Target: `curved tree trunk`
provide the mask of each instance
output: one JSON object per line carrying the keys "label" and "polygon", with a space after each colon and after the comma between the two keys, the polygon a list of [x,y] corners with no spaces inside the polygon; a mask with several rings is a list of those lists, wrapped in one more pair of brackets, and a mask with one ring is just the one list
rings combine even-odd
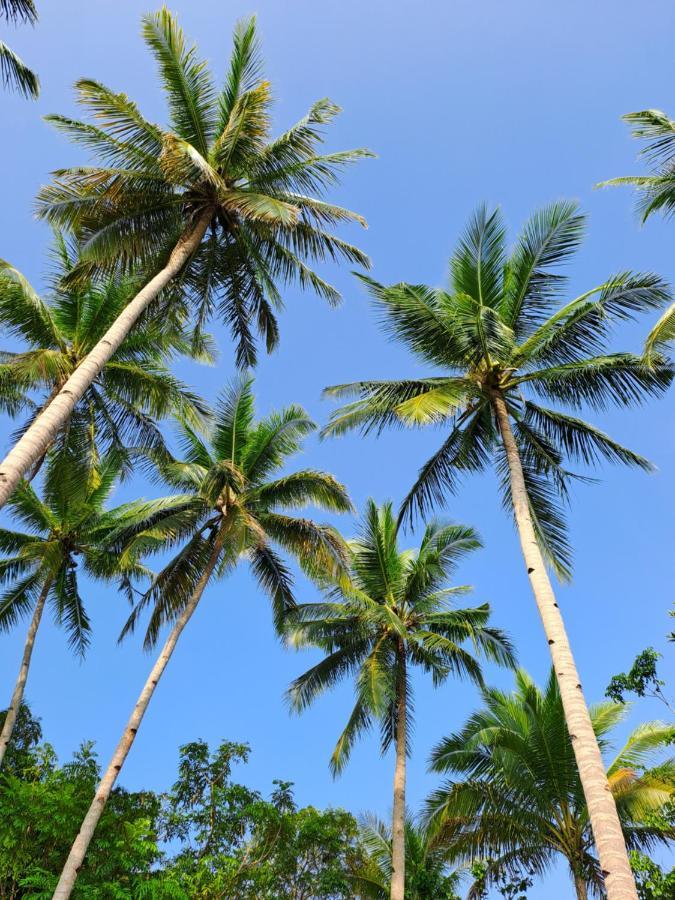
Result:
{"label": "curved tree trunk", "polygon": [[528,575],[545,631],[559,687],[566,720],[584,793],[608,900],[637,900],[636,888],[614,799],[609,787],[604,764],[593,728],[561,613],[558,606],[534,530],[519,452],[511,427],[509,416],[503,397],[498,394],[494,396],[494,407],[509,467],[511,492],[516,522]]}
{"label": "curved tree trunk", "polygon": [[70,376],[56,396],[27,430],[0,464],[0,508],[5,503],[23,476],[38,462],[60,430],[70,418],[74,407],[127,336],[140,316],[149,305],[182,269],[201,241],[211,220],[212,214],[207,208],[182,236],[174,248],[165,267],[148,282],[125,308],[105,334]]}
{"label": "curved tree trunk", "polygon": [[1,768],[16,722],[23,699],[34,645],[37,633],[42,617],[47,597],[53,580],[49,578],[45,583],[39,597],[31,620],[26,639],[18,676],[0,736],[0,768]]}
{"label": "curved tree trunk", "polygon": [[397,689],[397,715],[395,741],[395,751],[396,759],[395,766],[392,829],[392,872],[390,896],[391,900],[404,900],[405,886],[405,794],[406,772],[406,736],[407,722],[406,669],[405,650],[400,645],[398,656]]}
{"label": "curved tree trunk", "polygon": [[148,677],[121,738],[109,764],[98,786],[93,800],[84,818],[63,869],[53,897],[63,900],[70,897],[90,843],[120,771],[130,751],[143,718],[159,681],[171,657],[181,634],[194,612],[216,566],[224,543],[225,535],[222,526],[215,540],[213,548],[205,569],[196,586],[193,595],[172,629]]}

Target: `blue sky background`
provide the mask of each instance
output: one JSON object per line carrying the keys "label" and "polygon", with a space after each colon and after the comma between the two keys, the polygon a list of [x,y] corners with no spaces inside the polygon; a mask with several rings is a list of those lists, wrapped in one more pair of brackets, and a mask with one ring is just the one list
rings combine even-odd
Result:
{"label": "blue sky background", "polygon": [[[657,106],[675,114],[673,38],[675,7],[665,0],[548,4],[522,0],[355,2],[174,0],[172,5],[218,76],[226,67],[234,21],[256,11],[280,129],[299,118],[313,100],[326,94],[345,108],[327,141],[330,149],[367,145],[379,154],[351,171],[333,198],[364,213],[371,228],[346,232],[372,256],[376,279],[443,283],[449,253],[473,208],[481,201],[502,205],[513,231],[535,207],[560,197],[578,198],[590,217],[588,239],[572,268],[570,292],[578,293],[622,269],[654,270],[675,280],[675,226],[655,220],[640,229],[628,190],[594,191],[598,180],[638,171],[637,146],[619,116],[631,110]],[[380,760],[376,738],[360,744],[342,778],[332,781],[326,762],[350,707],[349,685],[326,697],[301,718],[290,719],[281,697],[287,683],[312,660],[283,651],[274,638],[268,608],[244,572],[210,589],[182,641],[152,704],[122,776],[126,787],[165,789],[175,776],[178,745],[194,738],[248,740],[254,752],[242,779],[267,792],[274,777],[295,781],[299,802],[389,813],[392,759]],[[656,475],[604,469],[601,484],[575,490],[571,521],[576,560],[574,583],[559,592],[588,700],[600,700],[611,674],[626,668],[638,651],[651,644],[664,651],[663,673],[673,679],[672,650],[664,641],[673,594],[675,428],[671,396],[640,410],[596,416],[595,421],[660,466]],[[49,233],[32,215],[32,199],[52,168],[79,160],[77,152],[40,119],[47,112],[75,113],[71,83],[89,75],[131,95],[150,119],[165,120],[151,58],[139,38],[139,16],[149,8],[145,1],[41,2],[37,28],[12,29],[7,41],[39,70],[44,90],[37,104],[0,93],[5,138],[0,145],[2,200],[0,252],[40,287]],[[64,637],[47,620],[37,646],[27,697],[60,755],[67,757],[84,737],[94,739],[104,762],[112,750],[150,665],[137,637],[118,648],[115,639],[128,611],[115,592],[91,584],[85,592],[95,629],[91,651],[82,665],[69,654]],[[364,291],[346,269],[329,273],[345,295],[343,308],[330,311],[319,299],[288,290],[280,350],[259,365],[257,388],[260,412],[298,401],[322,424],[331,408],[319,398],[324,385],[353,379],[411,375],[421,370],[404,348],[387,343],[378,331]],[[518,645],[522,663],[541,682],[549,669],[548,652],[521,563],[516,535],[497,498],[492,477],[470,479],[445,514],[479,528],[487,548],[461,567],[457,580],[475,585],[475,601],[492,603],[495,623],[508,630]],[[358,507],[368,496],[399,501],[441,436],[429,431],[326,442],[310,439],[302,463],[327,469],[346,482]],[[429,749],[442,735],[461,726],[478,701],[473,687],[452,681],[437,692],[417,678],[416,735],[409,779],[409,803],[415,809],[436,781],[425,772]],[[215,326],[222,357],[217,367],[179,366],[181,375],[212,400],[233,371],[230,340]],[[0,638],[0,682],[10,696],[24,629]],[[565,872],[558,870],[531,892],[533,900],[574,896]],[[614,349],[638,349],[650,321],[617,333]],[[629,724],[664,715],[664,707],[645,699],[630,713]],[[119,500],[155,492],[138,478],[116,493]],[[507,687],[509,675],[495,670],[489,680]],[[304,601],[315,593],[303,582],[297,592]],[[12,426],[3,422],[3,450]]]}

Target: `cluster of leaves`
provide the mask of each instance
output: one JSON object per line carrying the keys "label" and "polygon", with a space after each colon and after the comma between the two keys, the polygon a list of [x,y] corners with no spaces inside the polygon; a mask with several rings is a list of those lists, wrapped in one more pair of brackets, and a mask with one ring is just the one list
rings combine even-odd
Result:
{"label": "cluster of leaves", "polygon": [[664,681],[658,677],[657,664],[661,654],[652,648],[648,648],[638,654],[630,670],[626,673],[622,673],[613,676],[605,693],[607,697],[618,703],[625,704],[625,694],[633,693],[640,697],[650,696],[660,700],[667,706],[671,708],[669,703],[662,689],[665,685]]}
{"label": "cluster of leaves", "polygon": [[631,864],[636,880],[636,886],[640,900],[667,900],[675,895],[675,867],[666,873],[662,868],[646,856],[636,851],[630,853]]}
{"label": "cluster of leaves", "polygon": [[[24,897],[51,897],[61,865],[88,805],[99,776],[99,771],[92,745],[84,742],[69,762],[59,767],[53,747],[42,742],[39,724],[23,706],[6,759],[0,783],[0,900],[17,900]],[[118,787],[114,792],[102,818],[79,879],[77,896],[98,900],[142,898],[146,884],[154,877],[150,873],[160,857],[154,827],[160,808],[159,797],[149,792],[130,793]]]}
{"label": "cluster of leaves", "polygon": [[[367,858],[355,819],[344,810],[297,808],[290,783],[277,781],[269,799],[231,779],[233,765],[248,761],[249,746],[225,741],[212,753],[205,742],[197,741],[181,747],[177,781],[166,794],[114,790],[78,878],[75,896],[95,900],[208,900],[227,897],[243,900],[272,900],[277,897],[345,900],[355,896],[355,876],[365,870]],[[69,762],[59,766],[52,746],[42,742],[41,724],[23,706],[0,780],[0,900],[51,898],[62,862],[88,804],[100,771],[92,745],[84,743]]]}

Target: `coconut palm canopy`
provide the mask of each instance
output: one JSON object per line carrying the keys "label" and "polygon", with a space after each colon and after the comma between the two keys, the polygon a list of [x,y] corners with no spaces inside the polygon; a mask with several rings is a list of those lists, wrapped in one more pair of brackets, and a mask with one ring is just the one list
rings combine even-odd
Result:
{"label": "coconut palm canopy", "polygon": [[508,471],[495,414],[496,398],[503,397],[520,453],[533,521],[541,549],[562,578],[570,574],[571,555],[561,503],[566,497],[572,476],[567,461],[591,465],[604,460],[650,469],[650,463],[575,414],[584,409],[603,410],[610,406],[635,404],[664,394],[673,379],[673,364],[656,352],[650,361],[631,353],[606,351],[615,324],[670,302],[670,289],[663,279],[652,273],[621,272],[566,303],[567,279],[557,268],[571,259],[583,239],[585,220],[573,203],[559,202],[540,210],[527,222],[511,251],[507,250],[505,225],[500,211],[481,207],[471,220],[450,261],[450,283],[445,289],[403,283],[387,286],[365,279],[384,330],[392,339],[403,342],[424,362],[443,369],[438,375],[404,380],[352,382],[325,389],[330,398],[358,398],[335,412],[323,433],[336,436],[353,429],[380,431],[390,426],[446,425],[449,431],[438,452],[423,466],[401,509],[401,518],[410,519],[445,501],[465,473],[481,471],[494,461],[504,487],[504,504],[511,506]]}
{"label": "coconut palm canopy", "polygon": [[[483,692],[484,707],[475,713],[461,730],[442,740],[432,751],[432,770],[451,776],[427,801],[429,824],[454,861],[487,860],[488,884],[506,873],[524,871],[542,876],[561,854],[566,859],[580,898],[588,892],[603,897],[603,883],[595,854],[586,805],[555,677],[552,673],[542,692],[523,670],[516,675],[516,690],[512,693],[489,688]],[[675,738],[675,726],[649,721],[633,731],[620,751],[612,758],[609,752],[612,732],[626,716],[626,706],[607,701],[591,708],[592,723],[608,762],[608,776],[629,848],[650,850],[673,839],[672,828],[664,827],[656,820],[675,790],[675,763],[671,758],[650,769]]]}
{"label": "coconut palm canopy", "polygon": [[[23,346],[18,350],[0,352],[0,403],[7,413],[24,418],[20,432],[45,408],[138,289],[138,279],[131,276],[91,279],[65,287],[64,281],[77,263],[77,246],[57,232],[54,243],[47,295],[41,298],[22,275],[6,263],[0,269],[0,328]],[[85,454],[95,452],[105,456],[114,450],[121,459],[128,459],[128,450],[159,450],[166,445],[156,421],[174,415],[197,427],[209,416],[205,402],[171,373],[168,364],[183,354],[206,362],[214,359],[210,337],[196,343],[186,328],[186,308],[179,291],[169,291],[152,310],[147,312],[77,405],[68,425],[58,435],[57,443]]]}
{"label": "coconut palm canopy", "polygon": [[76,231],[81,238],[81,269],[152,272],[161,266],[181,236],[202,220],[205,234],[183,274],[183,285],[192,293],[198,329],[215,312],[230,329],[236,343],[236,359],[242,367],[256,363],[256,332],[270,351],[278,342],[276,312],[282,305],[281,287],[293,283],[312,289],[333,304],[339,299],[338,292],[310,267],[329,258],[368,266],[367,256],[330,230],[345,222],[365,223],[360,215],[326,201],[323,196],[345,166],[370,154],[363,149],[322,153],[323,132],[340,110],[329,99],[318,100],[303,119],[277,137],[272,137],[272,90],[264,78],[254,18],[241,23],[235,33],[229,68],[222,86],[217,89],[205,61],[198,57],[196,47],[188,45],[175,17],[166,8],[143,18],[143,37],[156,61],[168,110],[167,126],[148,121],[129,97],[89,78],[76,84],[78,100],[90,117],[86,122],[55,114],[48,119],[94,157],[94,164],[57,170],[54,182],[39,192],[39,213],[57,226]]}
{"label": "coconut palm canopy", "polygon": [[143,608],[153,606],[145,644],[152,647],[164,622],[175,620],[192,595],[218,540],[222,542],[215,573],[222,576],[241,560],[247,561],[262,590],[271,597],[276,623],[280,628],[285,614],[295,605],[291,572],[274,545],[291,554],[309,573],[338,572],[344,565],[345,545],[335,528],[288,512],[309,505],[340,513],[352,509],[345,488],[328,474],[314,469],[282,473],[290,458],[299,452],[305,437],[316,427],[301,407],[294,405],[256,421],[252,377],[240,376],[223,393],[215,410],[213,425],[205,439],[184,423],[179,431],[184,458],[167,461],[162,453],[158,458],[157,475],[161,482],[183,492],[153,501],[139,501],[140,516],[130,528],[123,528],[111,537],[112,545],[122,551],[123,557],[162,552],[179,546],[177,554],[158,574],[147,592],[135,608],[123,633],[133,629]]}
{"label": "coconut palm canopy", "polygon": [[[488,603],[474,608],[454,608],[452,600],[468,591],[467,586],[449,587],[448,580],[461,558],[480,547],[480,539],[471,527],[433,522],[426,527],[418,549],[403,550],[399,547],[397,526],[391,503],[379,507],[371,500],[367,503],[359,536],[349,543],[349,576],[326,586],[326,601],[299,605],[287,618],[286,637],[292,647],[319,647],[327,656],[294,681],[287,695],[293,708],[300,711],[344,677],[354,675],[356,704],[332,754],[331,767],[335,774],[344,768],[356,740],[376,721],[380,724],[382,753],[386,752],[395,738],[401,687],[404,682],[406,717],[412,723],[414,697],[409,670],[418,666],[438,685],[452,674],[482,684],[480,657],[510,666],[514,660],[513,649],[505,634],[488,624],[490,609]],[[411,735],[408,727],[406,745]]]}
{"label": "coconut palm canopy", "polygon": [[[460,873],[450,871],[447,860],[447,850],[439,844],[434,844],[429,831],[421,824],[408,815],[405,822],[406,879],[405,895],[408,900],[459,900]],[[359,836],[366,855],[366,860],[362,870],[354,878],[355,888],[360,892],[359,896],[376,900],[385,900],[389,899],[392,867],[391,829],[374,815],[365,815],[359,823]]]}
{"label": "coconut palm canopy", "polygon": [[72,460],[70,466],[64,465],[63,458],[53,455],[47,463],[41,498],[30,484],[24,482],[14,494],[9,506],[12,518],[26,530],[0,529],[0,580],[6,586],[0,601],[0,628],[7,631],[32,610],[43,588],[48,587],[47,603],[51,606],[55,621],[66,631],[70,645],[83,655],[90,637],[90,622],[82,596],[78,567],[90,577],[107,580],[118,580],[125,594],[132,598],[131,579],[147,577],[148,570],[130,553],[124,559],[104,546],[107,540],[116,530],[133,522],[136,514],[133,504],[105,509],[119,474],[119,460],[104,460],[96,466],[86,469]]}
{"label": "coconut palm canopy", "polygon": [[[6,43],[0,40],[0,76],[5,86],[10,87],[29,97],[36,98],[39,93],[39,80],[37,76]],[[0,17],[12,23],[33,24],[37,21],[37,10],[33,0],[0,0]]]}

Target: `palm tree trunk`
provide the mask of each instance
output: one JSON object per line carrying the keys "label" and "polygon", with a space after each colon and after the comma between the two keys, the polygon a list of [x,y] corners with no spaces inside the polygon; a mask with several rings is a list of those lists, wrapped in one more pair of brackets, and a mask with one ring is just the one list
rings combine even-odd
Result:
{"label": "palm tree trunk", "polygon": [[575,873],[573,877],[577,896],[577,900],[588,900],[588,891],[585,879],[580,875]]}
{"label": "palm tree trunk", "polygon": [[406,772],[406,734],[407,724],[406,667],[405,650],[400,643],[398,654],[397,689],[397,715],[395,741],[396,760],[395,765],[392,826],[392,871],[390,895],[391,900],[404,900],[405,884],[405,794]]}
{"label": "palm tree trunk", "polygon": [[78,834],[72,846],[53,896],[53,900],[65,900],[70,897],[88,848],[117,778],[134,742],[138,730],[159,681],[170,659],[182,632],[193,614],[217,564],[225,539],[225,532],[221,525],[216,537],[210,557],[189,601],[170,633],[148,677],[121,738],[109,764],[98,786],[93,800],[83,820]]}
{"label": "palm tree trunk", "polygon": [[149,305],[182,269],[199,245],[212,218],[211,209],[205,209],[183,234],[171,253],[167,263],[139,292],[67,380],[57,395],[31,425],[0,464],[0,508],[4,504],[26,472],[37,463],[55,437],[71,416],[73,409],[130,332],[139,317]]}
{"label": "palm tree trunk", "polygon": [[497,393],[492,399],[509,467],[512,501],[523,554],[530,582],[544,627],[559,687],[566,720],[586,801],[608,900],[637,900],[636,888],[614,799],[610,790],[603,761],[593,728],[561,613],[558,606],[534,530],[519,452],[511,427],[509,416],[503,397]]}
{"label": "palm tree trunk", "polygon": [[23,699],[34,645],[37,633],[42,617],[47,597],[53,580],[49,577],[45,583],[40,594],[29,626],[18,676],[0,736],[0,768],[1,768],[16,722]]}

